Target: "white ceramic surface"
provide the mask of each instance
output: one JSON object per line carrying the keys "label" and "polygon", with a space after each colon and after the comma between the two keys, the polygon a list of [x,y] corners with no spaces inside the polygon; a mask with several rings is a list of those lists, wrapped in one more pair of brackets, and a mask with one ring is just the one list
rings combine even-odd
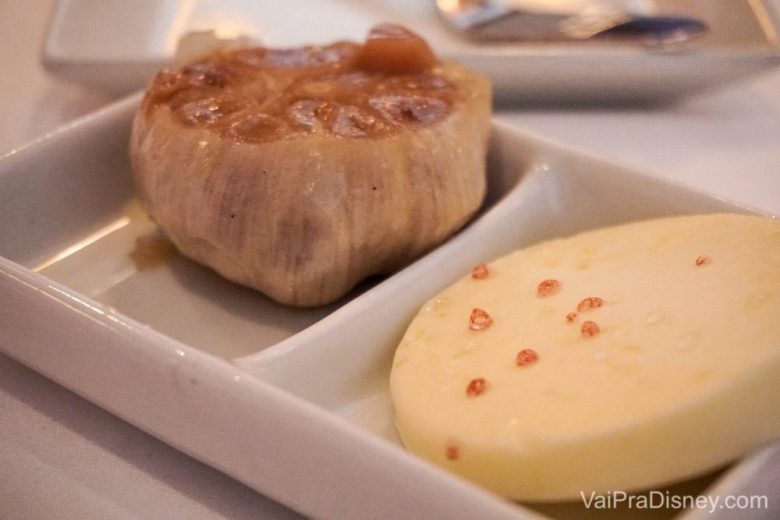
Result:
{"label": "white ceramic surface", "polygon": [[[220,37],[246,35],[272,46],[292,46],[343,39],[362,40],[371,24],[388,21],[402,23],[424,34],[441,55],[459,60],[491,77],[497,98],[531,103],[584,103],[665,102],[742,80],[780,63],[778,0],[655,0],[658,12],[697,16],[711,27],[704,37],[679,45],[650,47],[603,44],[471,44],[448,31],[437,19],[432,0],[285,0],[283,10],[273,1],[257,2],[250,0],[157,0],[84,2],[79,0],[60,0],[43,53],[45,64],[52,73],[111,92],[127,92],[145,84],[150,76],[172,56],[178,37],[188,31],[214,29]],[[339,23],[321,23],[330,19]]]}
{"label": "white ceramic surface", "polygon": [[[5,352],[151,434],[302,513],[326,518],[524,517],[535,513],[497,498],[406,453],[395,438],[386,391],[390,356],[405,324],[423,301],[475,264],[527,243],[602,225],[667,214],[747,209],[548,144],[500,125],[495,128],[490,166],[491,185],[487,210],[474,223],[442,247],[392,277],[318,316],[280,309],[261,296],[224,281],[179,257],[155,269],[140,270],[127,258],[136,238],[151,228],[134,203],[126,155],[128,121],[139,98],[133,97],[84,119],[0,161],[0,317],[0,334]],[[724,477],[719,493],[743,486],[762,466],[753,464]],[[547,515],[571,517],[571,510],[543,509]]]}

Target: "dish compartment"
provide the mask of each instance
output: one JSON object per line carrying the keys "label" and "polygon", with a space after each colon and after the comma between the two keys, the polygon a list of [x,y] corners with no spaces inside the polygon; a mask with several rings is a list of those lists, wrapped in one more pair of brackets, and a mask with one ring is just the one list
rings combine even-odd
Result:
{"label": "dish compartment", "polygon": [[[0,213],[0,255],[117,311],[170,337],[226,360],[247,357],[293,336],[347,304],[379,283],[380,277],[364,281],[338,302],[318,308],[294,308],[278,304],[258,292],[227,281],[210,270],[174,252],[159,251],[160,243],[146,246],[143,241],[162,236],[157,227],[146,215],[135,197],[127,149],[130,121],[138,99],[133,97],[102,118],[100,113],[85,124],[77,124],[76,139],[69,140],[67,130],[7,158],[0,178]],[[486,200],[481,213],[486,212],[510,191],[526,167],[515,163],[512,169],[492,168]],[[159,258],[140,261],[136,255]],[[113,126],[117,131],[106,131],[106,124]]]}

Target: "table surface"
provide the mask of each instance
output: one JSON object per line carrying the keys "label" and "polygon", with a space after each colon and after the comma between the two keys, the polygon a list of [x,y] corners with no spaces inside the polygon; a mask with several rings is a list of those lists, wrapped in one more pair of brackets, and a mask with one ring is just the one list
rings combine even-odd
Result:
{"label": "table surface", "polygon": [[[5,519],[178,518],[198,519],[299,518],[296,514],[213,469],[198,462],[155,439],[7,357],[0,354],[0,516]],[[571,147],[756,208],[780,215],[780,69],[747,82],[663,108],[500,109],[498,117],[523,129]],[[5,67],[0,82],[0,153],[12,150],[72,119],[113,101],[108,95],[63,82],[47,74],[40,65],[40,52],[55,0],[0,2],[0,62]]]}

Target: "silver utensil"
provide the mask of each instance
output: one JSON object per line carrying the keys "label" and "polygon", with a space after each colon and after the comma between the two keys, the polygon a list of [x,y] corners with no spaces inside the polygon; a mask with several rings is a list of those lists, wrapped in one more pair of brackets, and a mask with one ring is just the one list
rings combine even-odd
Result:
{"label": "silver utensil", "polygon": [[637,15],[621,9],[603,8],[583,9],[575,13],[562,11],[523,9],[516,0],[511,6],[501,0],[435,0],[439,14],[451,28],[470,39],[478,41],[573,41],[615,39],[654,43],[666,43],[686,40],[703,33],[707,30],[706,24],[698,19],[682,16],[659,16]]}

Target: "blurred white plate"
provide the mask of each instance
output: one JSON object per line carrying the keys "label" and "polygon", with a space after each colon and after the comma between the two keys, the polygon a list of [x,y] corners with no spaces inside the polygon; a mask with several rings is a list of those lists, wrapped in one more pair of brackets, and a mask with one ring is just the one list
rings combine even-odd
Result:
{"label": "blurred white plate", "polygon": [[425,36],[442,56],[457,59],[491,77],[498,100],[528,103],[596,103],[667,102],[698,92],[740,81],[780,63],[778,0],[654,0],[658,13],[694,16],[708,23],[710,30],[705,36],[682,44],[657,47],[600,43],[479,45],[466,42],[444,28],[435,14],[433,0],[287,0],[282,4],[269,1],[235,0],[105,0],[98,2],[79,0],[59,0],[43,52],[44,65],[54,74],[100,89],[121,93],[144,86],[154,72],[169,61],[179,37],[188,31],[214,29],[220,37],[249,36],[271,46],[291,46],[345,39],[362,40],[372,24],[389,20],[410,26]]}
{"label": "blurred white plate", "polygon": [[[525,508],[502,500],[405,452],[395,435],[387,389],[391,355],[407,323],[424,301],[480,262],[529,243],[604,225],[663,215],[747,209],[554,146],[497,124],[493,133],[487,206],[478,219],[447,243],[389,279],[365,287],[329,308],[299,311],[274,304],[256,292],[234,285],[178,255],[154,268],[139,269],[130,257],[137,238],[154,230],[135,202],[127,157],[129,123],[138,101],[137,95],[68,126],[49,137],[0,159],[0,348],[13,357],[162,440],[306,515],[327,518],[520,518],[531,513]],[[721,494],[749,490],[770,468],[778,450],[764,452],[724,474],[716,491]],[[584,513],[581,503],[536,508],[553,517],[573,518]],[[674,487],[676,493],[695,494],[703,491],[716,476],[710,476]]]}

